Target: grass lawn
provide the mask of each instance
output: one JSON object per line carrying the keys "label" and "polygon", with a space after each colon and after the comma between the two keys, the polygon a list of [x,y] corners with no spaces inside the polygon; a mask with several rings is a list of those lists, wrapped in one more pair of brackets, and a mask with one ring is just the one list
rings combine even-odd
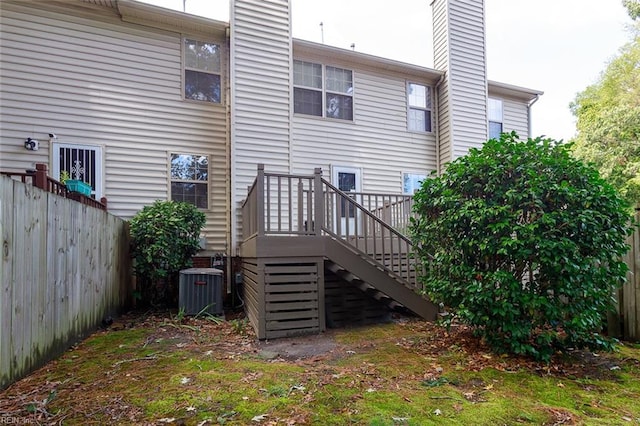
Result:
{"label": "grass lawn", "polygon": [[416,425],[445,424],[458,425],[569,424],[601,425],[640,424],[640,345],[622,344],[614,354],[578,351],[558,356],[548,366],[525,359],[491,354],[464,326],[454,327],[448,331],[428,322],[412,319],[361,328],[332,330],[322,335],[258,342],[245,319],[222,322],[155,314],[120,317],[109,329],[99,331],[58,358],[0,393],[0,424],[5,416],[20,424],[61,424],[286,425],[312,424],[325,425]]}

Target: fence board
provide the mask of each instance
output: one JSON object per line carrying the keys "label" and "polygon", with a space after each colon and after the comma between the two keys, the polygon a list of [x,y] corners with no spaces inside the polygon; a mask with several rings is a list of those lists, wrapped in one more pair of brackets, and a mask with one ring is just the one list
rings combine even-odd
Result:
{"label": "fence board", "polygon": [[[619,293],[619,304],[622,321],[623,337],[628,340],[635,341],[640,340],[640,230],[637,226],[634,233],[627,241],[631,248],[625,257],[624,260],[628,267],[627,281],[623,286]],[[640,220],[640,210],[636,210],[635,219],[636,225]]]}
{"label": "fence board", "polygon": [[127,223],[105,212],[47,192],[33,186],[2,176],[0,180],[0,234],[2,238],[2,257],[0,266],[0,389],[4,387],[61,353],[72,344],[96,329],[104,316],[114,314],[125,306],[131,294]]}
{"label": "fence board", "polygon": [[9,280],[4,277],[13,276],[13,251],[9,249],[13,241],[13,232],[14,226],[11,212],[13,207],[11,203],[13,187],[12,185],[0,185],[0,235],[2,238],[2,258],[0,262],[0,286],[0,328],[0,372],[10,371],[11,363],[11,345],[4,342],[10,342],[12,327],[11,303],[13,298],[13,286]]}

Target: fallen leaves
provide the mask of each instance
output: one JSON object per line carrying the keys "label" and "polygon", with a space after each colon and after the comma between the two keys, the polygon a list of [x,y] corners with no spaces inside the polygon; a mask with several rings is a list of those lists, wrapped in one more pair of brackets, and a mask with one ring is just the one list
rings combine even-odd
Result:
{"label": "fallen leaves", "polygon": [[[150,380],[149,372],[169,368],[166,363],[173,357],[180,362],[191,363],[193,371],[182,371],[167,375],[167,381],[183,395],[197,395],[206,388],[207,382],[200,374],[221,373],[206,366],[223,362],[226,366],[249,360],[251,367],[238,369],[233,383],[242,389],[231,402],[221,403],[213,395],[204,401],[184,400],[154,418],[152,423],[179,424],[187,419],[187,424],[257,424],[261,426],[308,424],[316,421],[305,406],[326,399],[326,386],[344,391],[335,411],[346,417],[358,417],[361,406],[382,398],[389,392],[396,394],[406,406],[418,404],[424,397],[434,401],[426,415],[449,418],[477,403],[485,402],[503,392],[504,382],[466,376],[462,381],[458,373],[470,373],[488,368],[505,372],[526,371],[551,378],[550,385],[561,389],[579,377],[615,377],[621,368],[638,361],[616,359],[612,356],[578,352],[568,361],[559,356],[552,364],[539,364],[523,358],[492,354],[465,326],[455,325],[447,330],[430,323],[415,320],[393,325],[396,334],[361,340],[353,339],[341,343],[328,332],[320,337],[291,339],[292,348],[306,349],[291,356],[279,349],[274,359],[263,359],[259,355],[264,349],[276,347],[276,343],[259,343],[249,329],[239,334],[229,322],[220,324],[190,319],[187,324],[168,325],[164,317],[152,315],[138,319],[126,326],[121,319],[110,330],[97,333],[106,338],[118,328],[145,329],[137,341],[113,342],[114,354],[93,373],[82,370],[96,359],[90,344],[80,344],[63,357],[0,393],[0,413],[31,415],[38,424],[71,423],[99,424],[106,419],[122,424],[149,424],[149,413],[112,389],[139,385]],[[301,375],[270,383],[271,374],[252,367],[257,363],[277,367],[297,367]],[[413,361],[406,370],[397,366],[403,363],[403,358],[379,358],[381,345],[388,345],[392,353],[410,356]],[[561,410],[547,412],[556,424],[571,424],[576,418]],[[420,422],[402,411],[385,420],[398,424]],[[69,369],[65,377],[54,376],[59,362]],[[149,384],[149,394],[163,393],[162,384]],[[625,422],[636,417],[623,412],[616,419]],[[260,405],[277,401],[283,405],[273,409]],[[315,345],[329,340],[331,345]],[[586,383],[585,389],[596,385]]]}

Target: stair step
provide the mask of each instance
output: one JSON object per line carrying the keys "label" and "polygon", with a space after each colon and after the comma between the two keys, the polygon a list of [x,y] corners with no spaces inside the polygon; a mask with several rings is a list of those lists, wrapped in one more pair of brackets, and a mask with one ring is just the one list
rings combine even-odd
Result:
{"label": "stair step", "polygon": [[343,268],[336,264],[332,262],[326,262],[327,266],[327,269],[334,273],[338,273],[338,271],[344,270]]}

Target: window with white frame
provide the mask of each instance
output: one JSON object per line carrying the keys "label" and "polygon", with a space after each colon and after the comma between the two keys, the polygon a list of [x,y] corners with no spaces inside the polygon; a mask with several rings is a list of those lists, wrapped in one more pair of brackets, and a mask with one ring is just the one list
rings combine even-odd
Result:
{"label": "window with white frame", "polygon": [[426,178],[426,174],[421,173],[405,172],[403,175],[403,194],[413,195],[421,186],[421,182]]}
{"label": "window with white frame", "polygon": [[184,98],[191,100],[215,103],[221,103],[221,57],[220,46],[214,43],[204,42],[192,39],[184,38],[184,74],[183,78],[184,88]]}
{"label": "window with white frame", "polygon": [[353,72],[349,70],[300,60],[294,60],[294,113],[346,120],[353,120]]}
{"label": "window with white frame", "polygon": [[208,157],[204,155],[170,153],[171,194],[170,198],[174,201],[186,202],[194,205],[199,208],[204,209],[208,209],[208,188],[209,164]]}
{"label": "window with white frame", "polygon": [[429,86],[409,82],[407,85],[408,115],[407,119],[409,131],[428,132],[432,132],[431,113],[432,108],[431,89]]}
{"label": "window with white frame", "polygon": [[489,139],[499,139],[500,135],[503,131],[503,103],[501,99],[488,98],[488,109],[487,113],[488,117],[488,121]]}

